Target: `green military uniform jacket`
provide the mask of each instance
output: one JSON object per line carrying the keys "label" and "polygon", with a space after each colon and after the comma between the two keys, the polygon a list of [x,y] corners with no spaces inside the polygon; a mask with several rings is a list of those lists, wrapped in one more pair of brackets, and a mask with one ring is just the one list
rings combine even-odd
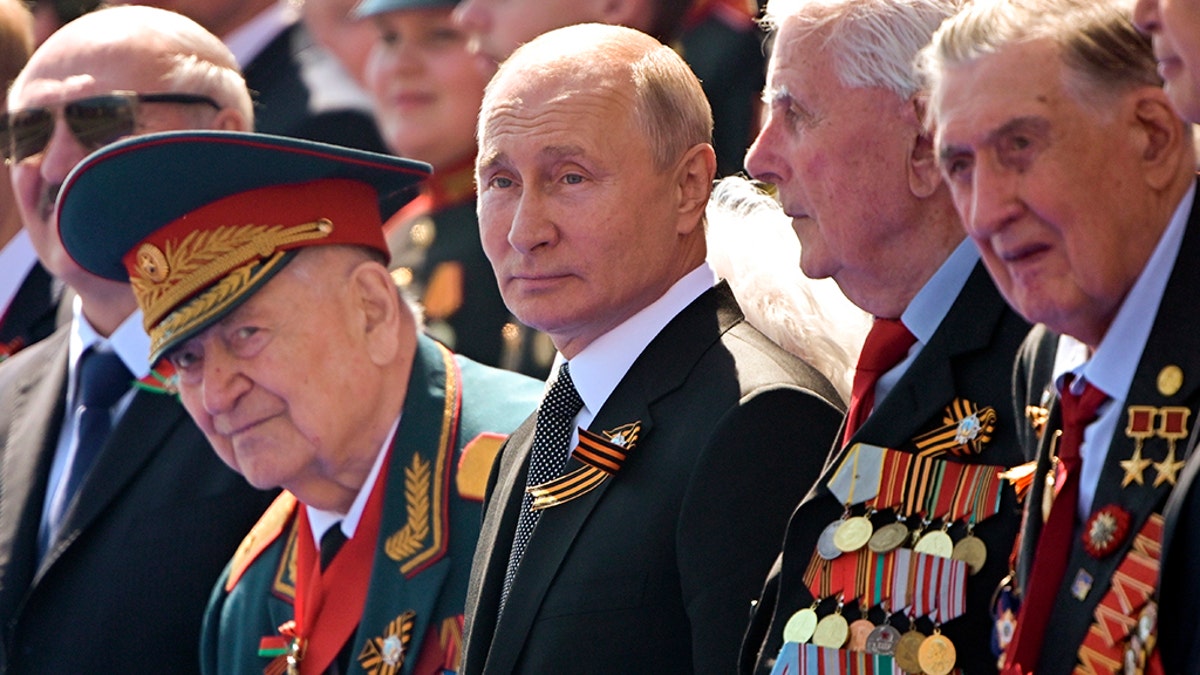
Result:
{"label": "green military uniform jacket", "polygon": [[[390,453],[378,541],[376,545],[363,615],[350,646],[349,673],[413,673],[419,661],[422,673],[456,669],[460,653],[462,617],[470,565],[481,522],[481,500],[490,464],[504,436],[532,412],[542,391],[541,383],[520,375],[487,367],[454,355],[426,337],[420,337],[400,423]],[[201,643],[201,667],[206,674],[260,674],[278,657],[258,655],[262,638],[279,636],[278,628],[293,617],[297,501],[287,493],[271,507],[248,536],[215,587],[205,617]]]}

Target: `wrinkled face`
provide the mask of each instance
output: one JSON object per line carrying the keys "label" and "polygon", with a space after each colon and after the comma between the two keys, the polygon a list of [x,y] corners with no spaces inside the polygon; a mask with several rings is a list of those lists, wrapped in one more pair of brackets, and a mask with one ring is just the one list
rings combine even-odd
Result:
{"label": "wrinkled face", "polygon": [[455,18],[471,36],[472,50],[495,63],[502,61],[519,46],[548,31],[575,24],[601,20],[602,16],[596,9],[594,0],[463,0],[455,10]]}
{"label": "wrinkled face", "polygon": [[854,88],[844,85],[836,74],[830,50],[820,48],[825,34],[801,34],[794,19],[785,21],[779,30],[770,62],[765,100],[768,106],[765,124],[746,156],[746,167],[754,178],[775,184],[783,208],[790,217],[801,244],[801,269],[811,278],[833,277],[848,297],[860,306],[870,306],[868,299],[888,290],[890,263],[884,261],[913,224],[905,218],[902,206],[908,198],[907,163],[912,143],[921,132],[910,106],[893,92],[880,88]]}
{"label": "wrinkled face", "polygon": [[[61,43],[54,43],[36,54],[13,86],[8,99],[8,109],[14,111],[32,107],[54,107],[83,98],[119,91],[150,93],[169,91],[161,78],[166,69],[150,50],[133,47],[126,49],[60,47]],[[54,208],[56,196],[69,171],[91,151],[71,133],[59,109],[53,134],[42,152],[15,163],[11,168],[11,179],[22,219],[40,259],[50,272],[76,289],[93,278],[72,261],[59,240]],[[217,116],[217,111],[206,105],[147,103],[138,106],[134,133],[138,135],[159,131],[204,127]]]}
{"label": "wrinkled face", "polygon": [[[220,321],[173,350],[168,356],[177,368],[181,401],[210,441],[220,458],[258,488],[281,486],[302,494],[316,481],[334,479],[352,450],[364,448],[369,415],[363,401],[378,400],[384,377],[366,355],[361,314],[355,314],[351,286],[297,257],[244,303]],[[296,311],[297,298],[303,298],[304,311]]]}
{"label": "wrinkled face", "polygon": [[377,43],[372,51],[368,71],[368,85],[375,103],[376,119],[391,150],[399,155],[429,162],[439,168],[471,156],[475,147],[475,125],[487,77],[480,72],[466,46],[466,35],[452,23],[449,9],[424,9],[387,12],[375,18]]}
{"label": "wrinkled face", "polygon": [[1150,34],[1153,40],[1154,52],[1159,64],[1159,72],[1165,82],[1164,87],[1181,116],[1193,122],[1200,122],[1200,0],[1138,0],[1134,10],[1134,19],[1139,29]]}
{"label": "wrinkled face", "polygon": [[548,333],[567,358],[659,297],[681,275],[679,217],[675,212],[679,189],[673,185],[678,167],[656,170],[650,145],[634,116],[634,92],[630,83],[600,86],[564,74],[535,78],[509,72],[496,82],[496,94],[482,114],[482,134],[477,169],[479,218],[483,247],[492,264],[506,304],[522,322]]}
{"label": "wrinkled face", "polygon": [[1066,87],[1067,72],[1053,43],[1038,41],[1016,45],[966,65],[951,67],[944,75],[937,107],[939,157],[958,211],[996,283],[1009,302],[1031,322],[1038,322],[1097,346],[1163,231],[1146,222],[1150,202],[1140,160],[1142,150],[1136,143],[1136,117],[1129,94],[1103,106],[1082,104]]}

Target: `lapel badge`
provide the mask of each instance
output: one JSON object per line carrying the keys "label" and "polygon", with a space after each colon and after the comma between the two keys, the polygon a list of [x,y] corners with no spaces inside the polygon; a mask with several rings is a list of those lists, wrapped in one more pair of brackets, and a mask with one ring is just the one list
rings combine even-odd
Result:
{"label": "lapel badge", "polygon": [[579,442],[571,456],[583,463],[583,467],[545,483],[527,488],[533,499],[530,509],[535,511],[559,505],[573,500],[593,490],[611,476],[618,472],[640,436],[641,424],[639,420],[599,434],[579,428]]}
{"label": "lapel badge", "polygon": [[1127,511],[1118,505],[1111,504],[1101,508],[1092,514],[1085,525],[1082,537],[1085,550],[1091,556],[1096,559],[1102,559],[1113,553],[1124,541],[1129,531],[1131,516]]}
{"label": "lapel badge", "polygon": [[1093,576],[1088,572],[1082,568],[1078,570],[1071,586],[1071,593],[1079,601],[1085,601],[1093,585]]}
{"label": "lapel badge", "polygon": [[1120,461],[1120,465],[1125,472],[1122,482],[1122,489],[1133,483],[1144,486],[1144,479],[1143,472],[1151,465],[1151,460],[1142,457],[1143,442],[1155,434],[1154,423],[1158,415],[1158,409],[1152,406],[1138,405],[1130,405],[1127,409],[1128,422],[1124,434],[1135,441],[1135,448],[1129,459]]}
{"label": "lapel badge", "polygon": [[964,398],[956,398],[944,409],[943,426],[915,438],[914,442],[921,455],[933,457],[948,453],[956,456],[979,455],[990,440],[996,424],[997,414],[991,406],[980,407]]}
{"label": "lapel badge", "polygon": [[358,656],[358,660],[363,669],[371,675],[396,675],[404,664],[412,637],[415,614],[412,610],[405,612],[390,622],[381,636],[370,638]]}
{"label": "lapel badge", "polygon": [[161,359],[147,375],[141,378],[134,383],[136,387],[153,393],[172,395],[178,395],[178,377],[174,365],[166,359]]}
{"label": "lapel badge", "polygon": [[1175,395],[1182,388],[1184,377],[1182,369],[1179,366],[1171,364],[1162,368],[1159,373],[1156,380],[1157,389],[1160,394],[1165,397],[1170,397]]}
{"label": "lapel badge", "polygon": [[1165,482],[1175,487],[1178,473],[1186,463],[1181,459],[1177,459],[1176,447],[1177,442],[1187,437],[1188,433],[1187,421],[1190,413],[1188,408],[1180,406],[1167,406],[1159,409],[1160,417],[1160,423],[1157,432],[1158,436],[1168,441],[1168,453],[1162,462],[1154,462],[1154,468],[1158,474],[1152,486],[1157,487]]}

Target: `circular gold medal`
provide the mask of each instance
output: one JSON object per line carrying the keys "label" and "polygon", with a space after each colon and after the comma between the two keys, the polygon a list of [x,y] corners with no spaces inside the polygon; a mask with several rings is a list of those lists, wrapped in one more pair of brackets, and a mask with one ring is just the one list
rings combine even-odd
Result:
{"label": "circular gold medal", "polygon": [[865,652],[868,638],[875,631],[876,626],[864,617],[854,621],[849,624],[849,641],[847,647],[850,651],[859,652]]}
{"label": "circular gold medal", "polygon": [[985,564],[987,556],[986,546],[982,540],[972,535],[968,535],[953,546],[952,558],[967,563],[971,575],[978,573]]}
{"label": "circular gold medal", "polygon": [[840,556],[843,552],[835,545],[835,537],[836,533],[843,521],[839,520],[826,526],[819,537],[817,544],[817,552],[820,557],[826,560],[833,560]]}
{"label": "circular gold medal", "polygon": [[901,636],[898,630],[890,624],[885,623],[876,627],[868,637],[866,644],[866,651],[871,654],[894,655],[896,646]]}
{"label": "circular gold medal", "polygon": [[834,535],[834,544],[841,552],[850,553],[859,550],[866,544],[872,535],[873,527],[869,519],[863,516],[855,516],[841,522]]}
{"label": "circular gold medal", "polygon": [[841,614],[835,613],[825,617],[818,622],[812,637],[812,643],[817,646],[836,649],[840,649],[846,642],[848,634],[848,623]]}
{"label": "circular gold medal", "polygon": [[872,552],[881,554],[890,552],[900,547],[909,537],[909,532],[906,526],[900,522],[893,522],[882,527],[874,532],[868,542],[868,546]]}
{"label": "circular gold medal", "polygon": [[783,638],[785,642],[792,642],[800,644],[807,643],[813,634],[818,622],[816,613],[811,607],[795,612],[785,625],[783,632]]}
{"label": "circular gold medal", "polygon": [[947,675],[953,670],[956,660],[956,649],[950,640],[938,632],[936,632],[921,643],[918,652],[919,668],[928,675]]}
{"label": "circular gold medal", "polygon": [[934,530],[923,535],[914,547],[916,552],[947,558],[951,558],[953,551],[953,542],[946,532],[940,530]]}
{"label": "circular gold medal", "polygon": [[896,665],[904,671],[913,675],[918,675],[923,671],[919,658],[920,647],[924,643],[926,636],[915,629],[911,629],[900,637],[896,644],[894,657]]}

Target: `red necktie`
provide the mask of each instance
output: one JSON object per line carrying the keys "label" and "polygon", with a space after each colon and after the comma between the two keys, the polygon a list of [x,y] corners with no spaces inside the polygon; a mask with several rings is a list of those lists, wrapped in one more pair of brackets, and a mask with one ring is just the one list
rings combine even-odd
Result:
{"label": "red necktie", "polygon": [[866,420],[874,406],[875,386],[880,376],[893,368],[904,359],[916,339],[900,320],[875,318],[872,327],[868,333],[857,363],[853,380],[851,398],[848,411],[843,442],[847,443]]}
{"label": "red necktie", "polygon": [[1073,542],[1079,494],[1079,471],[1082,463],[1080,449],[1085,428],[1097,418],[1098,409],[1108,397],[1104,392],[1088,383],[1080,395],[1071,393],[1072,376],[1068,375],[1059,401],[1063,429],[1058,440],[1056,494],[1036,547],[1031,571],[1018,617],[1016,630],[1007,652],[1006,671],[1018,665],[1023,673],[1031,673],[1036,668],[1049,618],[1064,575]]}

